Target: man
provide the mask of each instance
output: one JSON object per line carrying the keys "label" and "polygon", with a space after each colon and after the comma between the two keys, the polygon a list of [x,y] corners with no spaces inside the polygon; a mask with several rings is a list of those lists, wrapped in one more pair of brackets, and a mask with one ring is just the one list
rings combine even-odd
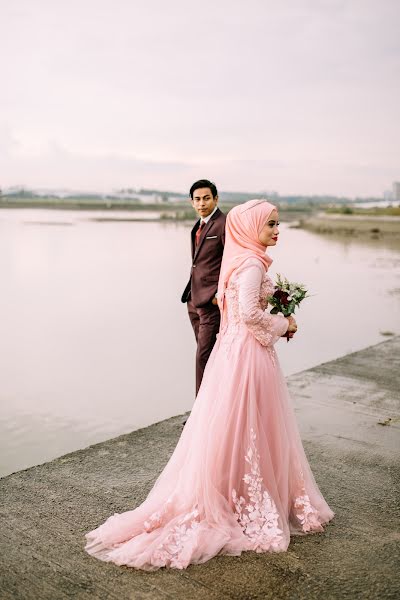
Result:
{"label": "man", "polygon": [[194,226],[191,233],[192,267],[189,281],[184,291],[181,299],[183,303],[187,303],[188,312],[197,342],[196,363],[196,396],[200,387],[205,367],[214,345],[220,324],[220,312],[217,304],[216,295],[225,239],[225,226],[226,216],[217,208],[218,200],[217,188],[214,183],[204,179],[195,182],[190,189],[191,203],[200,218]]}

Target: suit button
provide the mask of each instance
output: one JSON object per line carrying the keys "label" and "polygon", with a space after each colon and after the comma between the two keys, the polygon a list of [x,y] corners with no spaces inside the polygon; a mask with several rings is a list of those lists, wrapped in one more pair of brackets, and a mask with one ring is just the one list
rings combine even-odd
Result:
{"label": "suit button", "polygon": [[193,263],[192,267],[196,267],[195,263],[194,265]]}

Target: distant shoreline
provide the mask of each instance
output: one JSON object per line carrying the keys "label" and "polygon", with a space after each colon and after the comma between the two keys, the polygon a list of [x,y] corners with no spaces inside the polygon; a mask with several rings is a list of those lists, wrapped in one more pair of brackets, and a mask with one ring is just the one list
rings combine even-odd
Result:
{"label": "distant shoreline", "polygon": [[368,237],[372,239],[379,239],[383,237],[392,237],[400,240],[400,217],[396,216],[364,214],[366,215],[350,215],[319,213],[319,214],[300,219],[298,227],[307,230],[322,234],[334,234],[343,236]]}
{"label": "distant shoreline", "polygon": [[[162,203],[146,204],[123,200],[95,200],[83,198],[76,199],[42,198],[21,198],[9,200],[3,197],[0,201],[0,209],[49,209],[53,210],[107,212],[110,216],[93,217],[94,221],[104,222],[108,221],[165,222],[178,222],[193,223],[196,219],[196,215],[188,201],[172,203]],[[393,216],[380,210],[380,214],[374,214],[369,210],[362,211],[352,214],[346,214],[339,212],[318,212],[322,207],[298,206],[286,206],[279,209],[281,221],[292,223],[292,227],[296,227],[320,234],[353,237],[365,239],[390,239],[400,243],[400,216]],[[237,203],[221,201],[219,206],[223,212],[228,213]],[[147,218],[135,218],[134,213],[158,213],[158,216],[151,215]],[[122,218],[112,215],[117,211],[125,211],[133,216]]]}
{"label": "distant shoreline", "polygon": [[16,199],[11,200],[2,198],[0,201],[0,208],[15,209],[24,208],[42,208],[62,210],[107,210],[111,211],[115,210],[138,211],[171,211],[188,208],[187,203],[165,204],[158,203],[156,204],[147,204],[129,201],[117,200],[107,201],[101,200],[71,199],[60,199],[56,198],[44,199]]}
{"label": "distant shoreline", "polygon": [[[93,220],[106,221],[117,221],[122,220],[112,216],[114,211],[124,211],[128,213],[143,212],[158,212],[160,217],[151,217],[147,219],[136,219],[132,217],[123,220],[135,221],[185,221],[192,222],[196,220],[196,214],[188,201],[183,202],[147,204],[115,200],[103,201],[83,199],[71,200],[53,198],[45,199],[29,199],[21,198],[10,200],[3,197],[0,201],[0,209],[41,209],[75,211],[85,210],[95,212],[103,211],[111,213],[109,218],[98,217]],[[310,207],[294,206],[280,209],[281,218],[285,221],[297,221],[306,215],[311,215],[314,209]],[[226,213],[239,203],[220,201],[218,206]]]}

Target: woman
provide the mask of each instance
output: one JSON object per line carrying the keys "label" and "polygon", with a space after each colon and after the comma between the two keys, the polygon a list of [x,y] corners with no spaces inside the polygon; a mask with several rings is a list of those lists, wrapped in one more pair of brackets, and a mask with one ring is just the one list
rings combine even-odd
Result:
{"label": "woman", "polygon": [[203,563],[219,553],[238,555],[244,550],[267,551],[283,551],[287,549],[291,534],[321,531],[333,514],[318,489],[305,456],[285,384],[274,349],[275,342],[288,331],[291,336],[298,330],[295,320],[266,312],[267,298],[273,291],[273,285],[266,272],[272,261],[265,253],[266,247],[275,245],[279,234],[276,208],[264,200],[254,200],[233,208],[226,219],[226,241],[219,282],[218,297],[222,314],[221,331],[206,367],[202,384],[192,411],[174,453],[144,503],[135,510],[112,516],[102,525],[87,535],[86,552],[102,560],[147,570],[163,567],[185,568],[191,563]]}

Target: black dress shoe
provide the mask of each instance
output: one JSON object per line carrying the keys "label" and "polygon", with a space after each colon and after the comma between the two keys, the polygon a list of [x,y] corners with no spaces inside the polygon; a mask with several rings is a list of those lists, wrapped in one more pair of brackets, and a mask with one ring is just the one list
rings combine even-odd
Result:
{"label": "black dress shoe", "polygon": [[188,415],[183,417],[183,419],[181,423],[181,426],[183,429],[186,424],[190,415],[190,414]]}

